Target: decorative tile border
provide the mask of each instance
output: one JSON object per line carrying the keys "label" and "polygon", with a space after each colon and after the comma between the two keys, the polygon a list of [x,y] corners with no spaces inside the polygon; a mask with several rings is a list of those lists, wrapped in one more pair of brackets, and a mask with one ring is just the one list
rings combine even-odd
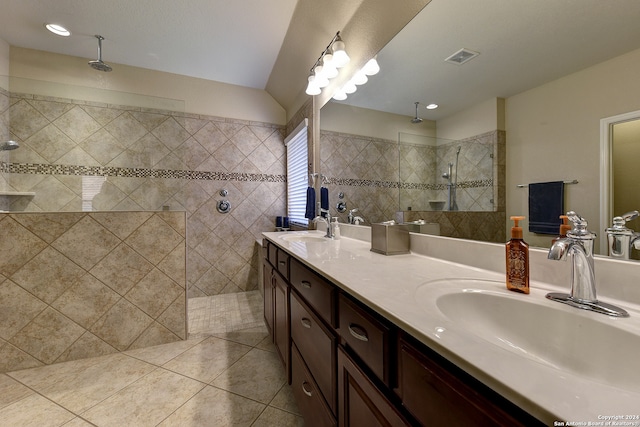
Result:
{"label": "decorative tile border", "polygon": [[237,181],[268,182],[286,182],[286,175],[227,172],[218,172],[162,169],[132,168],[97,166],[58,165],[23,163],[11,163],[1,162],[0,171],[6,173],[31,174],[58,175],[87,176],[112,176],[134,178],[164,178],[198,180]]}
{"label": "decorative tile border", "polygon": [[[385,181],[381,181],[361,179],[336,178],[332,177],[323,177],[323,184],[341,185],[345,186],[364,187],[395,188],[413,190],[447,190],[447,184],[414,183]],[[493,187],[493,179],[485,179],[481,180],[466,181],[457,183],[457,188],[474,188]]]}

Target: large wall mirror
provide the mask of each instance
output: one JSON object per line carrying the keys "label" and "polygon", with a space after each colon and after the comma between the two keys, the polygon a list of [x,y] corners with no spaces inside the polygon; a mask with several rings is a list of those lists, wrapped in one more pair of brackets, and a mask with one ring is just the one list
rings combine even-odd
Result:
{"label": "large wall mirror", "polygon": [[[330,100],[320,111],[321,136],[320,141],[321,173],[326,176],[334,205],[334,194],[344,193],[348,208],[357,208],[368,223],[394,218],[400,211],[404,220],[423,216],[443,223],[442,235],[504,242],[508,215],[527,214],[527,190],[518,184],[557,180],[580,182],[565,189],[565,207],[582,213],[600,236],[599,143],[599,120],[605,117],[640,109],[640,84],[616,73],[631,73],[625,62],[630,62],[636,76],[640,71],[640,2],[627,0],[611,3],[593,0],[580,1],[508,2],[500,0],[433,0],[377,54],[381,71],[343,101]],[[456,159],[459,163],[457,209],[451,211],[445,175]],[[547,247],[552,236],[524,233],[531,246]],[[431,103],[439,104],[437,109],[424,108]],[[468,173],[483,170],[476,177]],[[475,56],[464,62],[467,53]]]}

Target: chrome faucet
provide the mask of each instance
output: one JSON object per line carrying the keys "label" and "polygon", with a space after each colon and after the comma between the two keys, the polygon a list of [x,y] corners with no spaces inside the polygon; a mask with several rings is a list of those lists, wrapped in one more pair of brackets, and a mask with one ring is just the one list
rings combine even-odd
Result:
{"label": "chrome faucet", "polygon": [[334,238],[333,231],[329,218],[330,217],[324,217],[320,215],[316,216],[313,220],[314,223],[317,224],[320,222],[324,222],[326,226],[326,233],[324,237],[333,239]]}
{"label": "chrome faucet", "polygon": [[635,210],[613,218],[613,225],[605,230],[607,234],[608,248],[609,256],[613,258],[629,260],[632,247],[640,250],[640,233],[636,232],[626,227],[625,223],[639,217],[639,212]]}
{"label": "chrome faucet", "polygon": [[628,313],[622,309],[597,300],[593,252],[594,242],[597,235],[587,230],[587,221],[571,210],[566,215],[573,224],[573,228],[568,232],[566,237],[556,240],[552,245],[548,254],[548,259],[555,260],[566,260],[569,254],[572,263],[571,280],[571,289],[570,294],[558,293],[549,293],[545,296],[551,300],[567,304],[579,308],[605,314],[616,317],[629,317]]}
{"label": "chrome faucet", "polygon": [[359,225],[362,221],[364,224],[365,220],[360,216],[355,216],[354,213],[359,211],[355,208],[350,210],[347,217],[348,221],[348,224],[352,224]]}

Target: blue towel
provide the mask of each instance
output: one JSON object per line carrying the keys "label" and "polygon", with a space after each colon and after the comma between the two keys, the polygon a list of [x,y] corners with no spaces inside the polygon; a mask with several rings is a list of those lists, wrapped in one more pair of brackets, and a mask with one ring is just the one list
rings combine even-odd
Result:
{"label": "blue towel", "polygon": [[[329,209],[329,193],[327,188],[325,187],[321,187],[320,194],[321,192],[321,209],[328,211]],[[322,216],[328,217],[328,213]]]}
{"label": "blue towel", "polygon": [[529,184],[529,231],[534,233],[543,234],[558,235],[559,231],[559,227],[562,222],[559,216],[564,214],[564,183],[560,181],[536,183]]}
{"label": "blue towel", "polygon": [[310,186],[307,188],[306,203],[305,218],[312,219],[315,217],[315,203],[316,205],[315,189]]}

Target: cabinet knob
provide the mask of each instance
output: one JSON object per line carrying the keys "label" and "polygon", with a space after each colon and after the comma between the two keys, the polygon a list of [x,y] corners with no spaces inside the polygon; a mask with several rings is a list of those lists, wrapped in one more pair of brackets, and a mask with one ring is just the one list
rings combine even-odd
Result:
{"label": "cabinet knob", "polygon": [[308,397],[312,397],[312,390],[308,390],[307,388],[309,385],[309,383],[305,381],[302,384],[302,389],[303,391]]}
{"label": "cabinet knob", "polygon": [[353,323],[349,325],[348,329],[351,335],[357,339],[361,341],[368,342],[368,336],[366,330],[358,325]]}
{"label": "cabinet knob", "polygon": [[311,288],[311,283],[309,281],[303,280],[301,283],[302,287],[309,289]]}
{"label": "cabinet knob", "polygon": [[312,323],[310,319],[306,318],[302,318],[301,321],[301,325],[302,323],[303,327],[310,329],[312,325]]}
{"label": "cabinet knob", "polygon": [[286,265],[286,262],[284,261],[279,261],[279,265],[283,265],[282,266]]}

